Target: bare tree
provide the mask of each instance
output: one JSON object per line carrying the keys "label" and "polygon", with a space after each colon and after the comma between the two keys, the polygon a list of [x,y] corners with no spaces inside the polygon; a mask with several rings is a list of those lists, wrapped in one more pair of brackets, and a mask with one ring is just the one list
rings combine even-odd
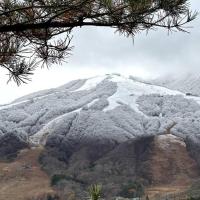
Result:
{"label": "bare tree", "polygon": [[18,85],[22,82],[25,82],[30,79],[29,75],[33,74],[35,68],[42,65],[49,66],[52,64],[62,63],[70,54],[72,50],[70,43],[72,39],[72,30],[77,27],[89,26],[108,27],[115,28],[117,32],[121,33],[128,37],[129,36],[133,37],[138,33],[145,30],[147,31],[158,28],[164,28],[170,31],[176,30],[186,32],[184,25],[195,19],[197,12],[192,13],[189,9],[189,0],[0,0],[0,66],[9,71],[9,81],[13,79]]}
{"label": "bare tree", "polygon": [[165,135],[169,135],[173,133],[171,132],[172,128],[174,128],[177,124],[177,122],[172,121],[174,122],[167,127],[166,128],[165,132],[164,133]]}

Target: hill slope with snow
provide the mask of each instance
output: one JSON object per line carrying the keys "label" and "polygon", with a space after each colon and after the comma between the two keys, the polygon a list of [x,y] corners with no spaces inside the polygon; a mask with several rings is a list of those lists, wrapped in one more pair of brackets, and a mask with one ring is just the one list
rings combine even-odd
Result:
{"label": "hill slope with snow", "polygon": [[180,75],[174,76],[176,75],[169,75],[162,77],[155,79],[157,80],[149,81],[153,84],[159,85],[165,87],[166,87],[173,90],[178,90],[184,93],[186,93],[197,96],[200,96],[200,77],[199,73],[188,73],[186,74]]}
{"label": "hill slope with snow", "polygon": [[43,151],[39,158],[42,167],[52,178],[55,174],[64,175],[65,179],[60,183],[64,191],[80,195],[76,199],[83,199],[88,186],[93,183],[102,183],[106,200],[120,194],[126,183],[132,183],[139,180],[146,187],[153,187],[164,186],[169,189],[175,186],[186,189],[200,178],[200,97],[194,96],[153,84],[148,84],[143,81],[114,74],[80,80],[75,80],[57,88],[41,91],[22,97],[7,105],[0,106],[0,159],[13,159],[21,149],[40,144],[39,146],[43,145]]}
{"label": "hill slope with snow", "polygon": [[93,137],[100,138],[109,138],[120,142],[143,135],[152,135],[161,134],[174,123],[176,124],[173,128],[173,133],[184,138],[188,135],[196,137],[200,137],[199,133],[200,123],[199,125],[200,115],[200,98],[195,96],[186,96],[184,93],[151,84],[147,84],[118,75],[104,75],[106,76],[95,77],[85,80],[77,80],[69,83],[58,88],[38,92],[21,98],[8,105],[0,106],[0,135],[2,136],[8,133],[14,133],[25,140],[35,143],[45,143],[48,136],[54,135],[63,136],[70,141],[80,139],[85,139]]}

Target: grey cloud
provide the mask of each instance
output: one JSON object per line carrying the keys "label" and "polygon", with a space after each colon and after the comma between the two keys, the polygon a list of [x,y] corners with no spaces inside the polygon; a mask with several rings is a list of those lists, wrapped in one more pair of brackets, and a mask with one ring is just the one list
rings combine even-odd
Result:
{"label": "grey cloud", "polygon": [[[57,86],[65,83],[70,80],[98,75],[104,73],[115,72],[132,75],[142,75],[145,79],[145,74],[153,77],[170,73],[178,74],[189,71],[194,71],[200,73],[200,58],[199,54],[200,50],[200,14],[197,19],[188,26],[192,26],[195,28],[189,29],[190,34],[182,33],[175,33],[167,35],[166,30],[162,30],[152,31],[146,36],[145,32],[136,36],[134,44],[133,43],[132,38],[127,38],[116,33],[114,35],[114,30],[107,28],[77,28],[74,33],[73,43],[75,47],[72,56],[68,58],[67,63],[60,67],[54,66],[53,69],[47,70],[43,69],[43,70],[38,69],[36,73],[33,77],[33,81],[27,85],[19,87],[13,84],[6,85],[7,78],[5,70],[0,69],[0,92],[1,94],[0,103],[6,103],[19,96],[43,89]],[[194,10],[200,11],[200,0],[191,0],[191,8]]]}
{"label": "grey cloud", "polygon": [[[193,28],[189,28],[190,34],[179,32],[168,34],[166,30],[159,29],[156,31],[151,31],[147,36],[144,32],[135,37],[134,45],[131,38],[126,38],[116,33],[114,35],[114,30],[106,28],[82,28],[75,31],[74,36],[74,44],[75,48],[73,52],[73,56],[69,58],[69,65],[72,65],[76,67],[91,67],[91,70],[95,70],[94,67],[105,68],[111,68],[114,70],[123,67],[125,71],[127,66],[132,67],[133,71],[139,66],[145,70],[150,71],[150,73],[158,73],[162,74],[168,72],[178,72],[181,70],[187,71],[188,70],[200,70],[200,59],[199,55],[200,49],[200,16],[196,20],[187,26],[193,26]],[[193,10],[200,10],[200,2],[195,0],[191,1],[191,6]]]}

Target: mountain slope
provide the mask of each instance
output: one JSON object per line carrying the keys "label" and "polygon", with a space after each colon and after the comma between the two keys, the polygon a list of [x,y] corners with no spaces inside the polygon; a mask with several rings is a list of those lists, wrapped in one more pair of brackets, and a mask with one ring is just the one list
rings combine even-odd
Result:
{"label": "mountain slope", "polygon": [[38,92],[21,98],[8,105],[0,106],[0,159],[9,157],[24,148],[31,145],[41,145],[45,147],[40,159],[43,169],[51,176],[58,174],[64,174],[67,178],[61,181],[58,187],[65,188],[68,192],[77,193],[79,198],[83,197],[84,192],[91,183],[100,182],[106,186],[105,195],[109,198],[120,193],[121,188],[130,182],[139,181],[147,187],[154,186],[175,184],[186,189],[199,177],[200,162],[199,158],[200,148],[200,97],[189,95],[178,91],[128,78],[114,74],[80,80],[76,80],[57,88]]}
{"label": "mountain slope", "polygon": [[114,138],[119,141],[123,141],[129,138],[133,138],[138,135],[149,134],[161,134],[172,123],[178,123],[173,129],[175,133],[184,137],[188,134],[193,134],[198,136],[198,125],[200,106],[199,107],[200,98],[197,97],[187,96],[180,92],[153,85],[147,84],[116,75],[105,75],[107,76],[96,77],[86,80],[77,80],[55,89],[43,91],[23,97],[8,105],[4,106],[0,106],[0,135],[16,132],[17,135],[26,140],[30,140],[36,143],[41,142],[45,142],[48,135],[55,134],[64,135],[72,140],[74,138],[88,136],[86,137],[94,136]]}
{"label": "mountain slope", "polygon": [[157,78],[156,80],[150,81],[153,85],[154,84],[166,87],[170,89],[173,89],[178,90],[184,93],[187,93],[193,95],[200,96],[200,77],[199,73],[188,73],[186,74],[179,75],[173,76],[174,75],[169,75],[162,77]]}
{"label": "mountain slope", "polygon": [[45,199],[47,198],[43,198],[49,194],[53,194],[54,192],[50,185],[50,180],[46,173],[43,172],[38,162],[38,157],[42,151],[41,147],[36,149],[29,149],[21,151],[17,158],[14,162],[0,162],[0,200],[19,200],[36,199],[36,197]]}

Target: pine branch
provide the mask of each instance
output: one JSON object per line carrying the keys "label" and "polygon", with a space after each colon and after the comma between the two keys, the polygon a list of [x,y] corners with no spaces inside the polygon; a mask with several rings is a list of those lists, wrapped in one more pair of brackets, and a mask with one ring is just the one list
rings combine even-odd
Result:
{"label": "pine branch", "polygon": [[[18,84],[28,81],[36,68],[40,66],[49,66],[56,63],[61,63],[71,55],[72,47],[70,46],[72,38],[72,32],[74,28],[87,26],[106,27],[114,28],[119,32],[127,36],[133,37],[138,33],[144,30],[148,31],[155,28],[164,28],[171,32],[172,30],[187,32],[185,25],[193,20],[197,17],[198,12],[190,12],[189,7],[188,0],[65,0],[67,1],[59,0],[0,0],[0,66],[8,70],[9,74],[9,81],[14,80]],[[65,35],[65,39],[60,39],[63,34]]]}

